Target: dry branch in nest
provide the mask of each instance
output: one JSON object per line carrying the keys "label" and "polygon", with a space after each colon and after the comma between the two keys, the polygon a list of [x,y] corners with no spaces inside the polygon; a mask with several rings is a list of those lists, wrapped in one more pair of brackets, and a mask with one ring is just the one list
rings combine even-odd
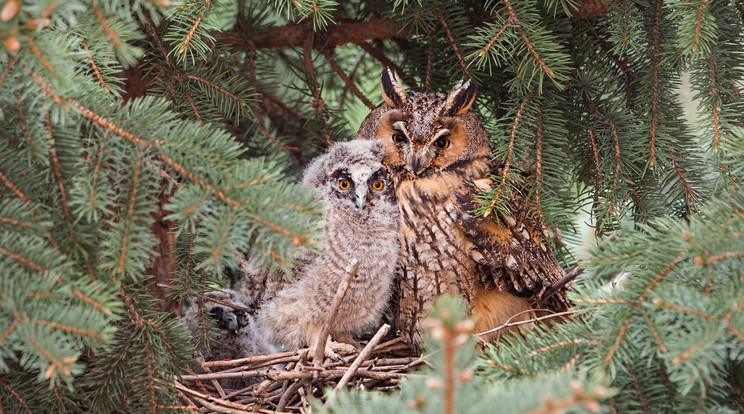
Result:
{"label": "dry branch in nest", "polygon": [[[408,376],[407,372],[427,363],[423,357],[414,355],[402,337],[395,336],[383,342],[391,327],[385,324],[369,339],[360,353],[339,361],[323,358],[325,345],[335,318],[351,281],[358,271],[358,260],[352,260],[337,290],[313,355],[308,348],[292,351],[221,361],[199,361],[203,373],[194,375],[183,375],[175,385],[185,403],[214,412],[230,413],[247,411],[268,413],[279,412],[299,412],[309,408],[309,397],[313,396],[323,401],[327,396],[326,390],[333,394],[347,386],[385,391],[397,389],[399,380]],[[246,381],[247,386],[241,389],[226,389],[225,384],[235,384],[236,379]],[[220,303],[233,308],[234,304]]]}
{"label": "dry branch in nest", "polygon": [[[266,413],[287,412],[297,413],[308,409],[310,395],[325,402],[326,397],[346,386],[363,389],[386,391],[398,389],[399,380],[408,376],[410,371],[428,364],[422,356],[414,355],[401,337],[387,334],[390,328],[386,323],[368,341],[360,353],[346,358],[346,362],[325,359],[322,366],[312,362],[307,348],[298,350],[225,361],[209,361],[201,364],[206,373],[195,375],[183,375],[176,385],[182,399],[190,405],[221,413],[252,412]],[[229,389],[220,385],[220,380],[237,378],[250,379],[255,383],[241,389]]]}

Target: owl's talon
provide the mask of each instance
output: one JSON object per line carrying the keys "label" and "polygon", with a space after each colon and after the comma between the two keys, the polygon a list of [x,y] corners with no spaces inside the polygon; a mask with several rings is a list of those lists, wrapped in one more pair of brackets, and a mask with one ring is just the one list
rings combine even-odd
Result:
{"label": "owl's talon", "polygon": [[348,363],[345,358],[344,358],[337,354],[331,351],[330,350],[330,355],[326,355],[328,356],[332,359],[343,362],[343,363],[348,364]]}

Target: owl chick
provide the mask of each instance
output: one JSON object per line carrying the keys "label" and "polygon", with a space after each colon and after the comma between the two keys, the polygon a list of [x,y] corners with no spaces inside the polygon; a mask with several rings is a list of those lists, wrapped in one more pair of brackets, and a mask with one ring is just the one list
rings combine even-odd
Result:
{"label": "owl chick", "polygon": [[357,274],[352,280],[331,329],[331,340],[326,343],[325,356],[338,358],[337,352],[348,352],[354,348],[347,344],[354,344],[351,336],[373,326],[379,322],[392,291],[392,284],[399,251],[398,210],[393,187],[389,182],[387,169],[382,163],[385,144],[372,140],[357,140],[333,145],[328,152],[312,161],[305,171],[303,184],[316,190],[318,197],[326,202],[323,220],[324,238],[319,251],[313,256],[306,258],[305,262],[296,272],[298,279],[282,290],[262,306],[258,314],[260,330],[272,341],[290,348],[305,346],[312,348],[316,346],[336,291],[350,262],[355,258],[359,263]]}
{"label": "owl chick", "polygon": [[437,296],[444,293],[459,295],[470,303],[472,312],[480,317],[475,328],[481,333],[508,322],[530,318],[533,304],[556,311],[565,310],[568,305],[564,290],[548,298],[544,293],[563,275],[544,233],[541,218],[531,213],[530,201],[518,190],[510,194],[510,212],[489,216],[472,214],[478,207],[475,196],[496,187],[492,177],[502,175],[501,164],[493,160],[489,139],[483,126],[471,108],[476,96],[475,84],[471,81],[459,83],[449,94],[406,92],[393,71],[385,69],[381,81],[384,102],[372,111],[361,125],[357,138],[374,138],[385,144],[384,164],[391,170],[401,215],[401,253],[396,284],[398,300],[395,310],[396,327],[404,332],[410,344],[417,348],[422,342],[420,322]]}
{"label": "owl chick", "polygon": [[[252,316],[240,309],[246,306],[238,299],[240,294],[230,289],[224,289],[220,291],[205,292],[206,323],[213,327],[216,327],[217,335],[208,348],[200,350],[205,361],[230,360],[259,355],[276,353],[276,348],[260,333]],[[194,298],[181,321],[192,331],[199,329],[200,322],[199,306]],[[222,385],[231,388],[241,388],[250,384],[251,380],[241,379],[221,380]],[[201,372],[201,366],[192,366],[195,372]],[[228,304],[237,305],[238,309],[222,304]],[[214,302],[209,299],[215,299],[221,303]]]}

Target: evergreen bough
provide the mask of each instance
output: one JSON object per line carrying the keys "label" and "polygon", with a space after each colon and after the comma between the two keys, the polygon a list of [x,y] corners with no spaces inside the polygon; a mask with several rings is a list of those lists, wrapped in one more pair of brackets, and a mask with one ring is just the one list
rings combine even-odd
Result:
{"label": "evergreen bough", "polygon": [[[626,412],[742,410],[742,393],[742,200],[738,189],[744,166],[744,60],[744,6],[741,1],[631,1],[599,2],[574,0],[459,2],[416,0],[345,2],[326,0],[67,1],[7,0],[0,2],[0,378],[0,405],[9,412],[63,411],[82,412],[190,410],[172,385],[197,347],[210,337],[205,315],[195,344],[173,317],[181,300],[234,280],[245,257],[262,257],[266,266],[290,267],[294,250],[302,245],[312,248],[319,231],[312,222],[320,207],[294,183],[303,165],[334,142],[353,135],[364,116],[380,101],[379,75],[383,66],[392,67],[411,90],[446,91],[462,78],[474,78],[480,88],[475,106],[510,177],[494,177],[504,185],[480,196],[482,211],[508,208],[509,183],[530,179],[534,212],[545,217],[566,266],[577,261],[566,246],[576,241],[576,211],[586,208],[599,241],[585,262],[572,321],[504,342],[472,364],[470,345],[459,346],[458,373],[473,367],[479,374],[463,384],[456,401],[500,401],[490,410],[556,412],[559,406],[539,403],[609,386],[606,398],[595,393],[599,409]],[[360,397],[376,408],[422,393],[427,411],[439,390],[413,378],[396,397],[338,395],[337,405]],[[687,114],[677,91],[688,76],[697,111]],[[442,364],[437,362],[426,378],[442,379]],[[580,403],[571,409],[593,411],[597,405]],[[538,405],[518,405],[539,394]],[[462,411],[482,406],[456,403]]]}

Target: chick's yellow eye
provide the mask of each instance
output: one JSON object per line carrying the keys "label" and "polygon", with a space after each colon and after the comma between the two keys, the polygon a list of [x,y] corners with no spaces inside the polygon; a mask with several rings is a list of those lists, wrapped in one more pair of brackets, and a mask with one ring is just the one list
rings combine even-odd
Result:
{"label": "chick's yellow eye", "polygon": [[404,142],[406,139],[405,135],[399,132],[395,132],[392,136],[392,141],[398,143]]}
{"label": "chick's yellow eye", "polygon": [[382,181],[378,180],[375,180],[372,185],[375,190],[382,190],[384,186],[384,184]]}
{"label": "chick's yellow eye", "polygon": [[345,179],[339,182],[339,188],[343,190],[345,190],[349,188],[350,186],[350,181]]}
{"label": "chick's yellow eye", "polygon": [[449,147],[450,143],[450,141],[446,138],[442,137],[434,141],[433,145],[439,148],[443,149]]}

